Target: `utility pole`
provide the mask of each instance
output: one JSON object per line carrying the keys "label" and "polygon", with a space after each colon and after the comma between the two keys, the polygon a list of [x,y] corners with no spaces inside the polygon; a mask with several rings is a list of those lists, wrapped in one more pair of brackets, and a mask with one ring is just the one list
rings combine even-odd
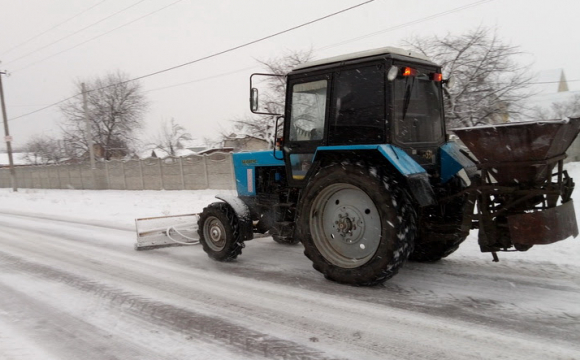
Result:
{"label": "utility pole", "polygon": [[4,124],[5,138],[9,162],[10,173],[12,186],[14,192],[17,192],[17,188],[15,171],[14,167],[12,151],[12,145],[11,147],[12,138],[10,135],[9,131],[7,115],[6,111],[4,95],[2,81],[2,75],[5,75],[6,73],[0,71],[0,99]]}
{"label": "utility pole", "polygon": [[88,111],[87,98],[86,91],[84,82],[82,83],[83,105],[83,109],[85,117],[86,129],[86,134],[89,151],[91,170],[96,168],[95,164],[94,153],[90,122]]}

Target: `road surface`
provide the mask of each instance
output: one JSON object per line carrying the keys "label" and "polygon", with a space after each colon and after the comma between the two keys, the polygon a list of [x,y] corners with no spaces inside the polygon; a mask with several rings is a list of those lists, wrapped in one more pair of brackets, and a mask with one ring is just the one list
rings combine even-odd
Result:
{"label": "road surface", "polygon": [[473,239],[449,258],[434,264],[407,263],[400,273],[384,285],[372,288],[358,288],[332,283],[315,271],[303,255],[301,246],[282,246],[267,238],[250,241],[236,262],[218,263],[210,260],[199,246],[169,248],[149,251],[135,251],[133,228],[121,226],[106,226],[93,222],[62,221],[55,218],[0,213],[0,353],[5,360],[41,359],[269,359],[580,359],[580,264],[563,264],[550,261],[510,259],[510,254],[500,255],[500,263],[492,263],[490,254],[479,254]]}

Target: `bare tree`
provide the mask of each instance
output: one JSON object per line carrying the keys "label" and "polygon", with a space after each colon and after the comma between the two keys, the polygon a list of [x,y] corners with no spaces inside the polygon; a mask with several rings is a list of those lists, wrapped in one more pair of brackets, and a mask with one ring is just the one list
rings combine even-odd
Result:
{"label": "bare tree", "polygon": [[580,117],[580,92],[572,95],[569,99],[562,101],[553,103],[549,109],[538,107],[536,107],[532,110],[533,114],[532,116],[534,120],[543,120],[564,119],[570,117]]}
{"label": "bare tree", "polygon": [[[263,86],[263,91],[260,95],[260,111],[277,114],[283,114],[284,112],[287,79],[285,75],[291,71],[296,66],[309,61],[312,57],[312,49],[304,51],[295,51],[289,52],[279,57],[258,61],[264,68],[267,73],[279,76],[274,77],[267,77]],[[225,137],[233,132],[239,135],[250,135],[269,141],[270,147],[274,147],[274,131],[276,116],[266,115],[253,115],[234,119],[232,131],[222,131],[222,137]]]}
{"label": "bare tree", "polygon": [[404,46],[427,56],[435,62],[442,65],[445,79],[452,75],[456,83],[446,90],[446,112],[448,127],[472,126],[505,122],[510,118],[517,118],[522,112],[520,102],[531,95],[525,90],[531,79],[528,65],[520,65],[516,59],[524,54],[519,47],[506,43],[499,38],[496,32],[487,28],[480,27],[474,30],[461,35],[448,35],[442,38],[435,36],[421,38],[417,37],[404,41]]}
{"label": "bare tree", "polygon": [[[139,83],[134,81],[128,81],[128,76],[121,72],[107,74],[104,78],[97,78],[91,81],[85,81],[87,92],[87,98],[90,129],[95,149],[97,149],[96,157],[108,160],[113,156],[122,156],[128,154],[131,147],[135,142],[135,132],[142,127],[142,118],[147,107],[147,103]],[[64,137],[67,147],[75,157],[84,157],[88,150],[88,138],[86,134],[85,114],[83,108],[83,99],[80,95],[61,105],[61,110],[66,118],[62,126]],[[82,81],[77,81],[75,85],[77,92],[82,93]]]}
{"label": "bare tree", "polygon": [[37,136],[39,135],[33,137],[25,144],[23,149],[25,153],[24,157],[27,162],[34,165],[57,164],[66,157],[60,141],[52,137],[44,136]]}
{"label": "bare tree", "polygon": [[164,121],[159,131],[151,142],[155,147],[166,152],[172,156],[176,156],[176,150],[184,148],[184,142],[193,139],[192,135],[187,132],[185,128],[172,119],[169,121]]}

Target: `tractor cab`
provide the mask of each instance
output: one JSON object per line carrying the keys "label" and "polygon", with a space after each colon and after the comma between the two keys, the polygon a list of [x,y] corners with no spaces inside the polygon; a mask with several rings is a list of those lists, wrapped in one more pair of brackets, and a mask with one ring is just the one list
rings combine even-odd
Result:
{"label": "tractor cab", "polygon": [[442,90],[442,77],[440,67],[421,55],[395,48],[383,48],[301,64],[287,75],[287,88],[285,114],[281,148],[287,169],[287,177],[290,185],[302,187],[319,150],[330,151],[343,150],[348,151],[350,147],[393,144],[402,149],[419,164],[433,167],[436,151],[445,142],[445,135]]}

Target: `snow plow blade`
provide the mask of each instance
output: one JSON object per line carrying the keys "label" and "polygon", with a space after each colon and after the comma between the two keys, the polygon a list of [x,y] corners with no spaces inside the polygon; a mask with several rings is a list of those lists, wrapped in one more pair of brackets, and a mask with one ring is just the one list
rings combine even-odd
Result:
{"label": "snow plow blade", "polygon": [[137,236],[137,241],[135,245],[135,250],[148,250],[166,247],[192,245],[199,244],[199,237],[197,231],[198,228],[197,223],[199,218],[199,214],[186,214],[184,215],[178,215],[157,217],[141,218],[135,220]]}

